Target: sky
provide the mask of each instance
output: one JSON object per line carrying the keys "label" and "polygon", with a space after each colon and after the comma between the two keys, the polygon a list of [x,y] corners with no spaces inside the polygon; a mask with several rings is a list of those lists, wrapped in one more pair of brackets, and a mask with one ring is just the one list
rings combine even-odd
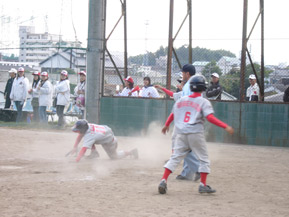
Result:
{"label": "sky", "polygon": [[[18,29],[20,25],[34,25],[36,33],[43,33],[47,29],[49,33],[56,34],[61,34],[64,40],[75,40],[75,37],[82,42],[82,46],[86,47],[88,27],[88,0],[51,0],[47,1],[41,0],[0,0],[0,48],[15,48],[19,47]],[[239,58],[241,49],[243,9],[243,0],[192,0],[192,27],[193,47],[197,46],[213,50],[220,49],[230,50]],[[132,55],[143,54],[147,51],[154,52],[161,46],[167,47],[168,43],[169,5],[170,0],[127,0],[127,17],[128,51],[129,56]],[[269,65],[288,64],[289,60],[287,53],[289,49],[289,30],[288,26],[289,16],[288,10],[289,0],[264,0],[265,8],[264,12],[265,16],[265,64]],[[121,5],[119,0],[107,0],[107,22],[106,35],[108,35],[119,18],[121,14]],[[248,47],[255,62],[260,62],[260,18],[248,43]],[[123,19],[113,33],[108,42],[108,50],[123,52]],[[174,20],[173,35],[175,35],[186,14],[186,0],[174,0]],[[248,7],[248,35],[259,12],[259,0],[250,0]],[[175,48],[188,44],[188,21],[186,21],[174,43]],[[18,50],[7,50],[2,52],[18,54]]]}

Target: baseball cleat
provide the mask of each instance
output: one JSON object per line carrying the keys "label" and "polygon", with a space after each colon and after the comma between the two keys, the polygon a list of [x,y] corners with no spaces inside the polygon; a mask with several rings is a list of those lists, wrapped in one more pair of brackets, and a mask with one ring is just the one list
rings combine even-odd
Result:
{"label": "baseball cleat", "polygon": [[158,187],[158,190],[160,194],[166,194],[167,188],[167,184],[165,179],[162,179]]}
{"label": "baseball cleat", "polygon": [[186,176],[179,175],[175,178],[178,180],[182,180],[191,181],[193,180],[190,178],[184,177]]}
{"label": "baseball cleat", "polygon": [[194,174],[193,181],[195,182],[199,180],[200,178],[201,177],[199,172],[197,172]]}
{"label": "baseball cleat", "polygon": [[217,191],[213,189],[209,186],[207,185],[205,185],[207,186],[201,185],[199,187],[199,193],[214,193]]}
{"label": "baseball cleat", "polygon": [[134,159],[138,159],[139,155],[138,157],[138,150],[137,149],[133,149],[132,151],[131,149],[131,155],[132,155]]}

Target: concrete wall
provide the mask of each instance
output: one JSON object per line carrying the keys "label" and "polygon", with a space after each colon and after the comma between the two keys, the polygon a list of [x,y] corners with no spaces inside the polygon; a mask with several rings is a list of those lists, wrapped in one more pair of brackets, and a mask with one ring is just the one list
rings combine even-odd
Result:
{"label": "concrete wall", "polygon": [[[230,142],[246,144],[274,146],[289,147],[289,113],[288,104],[272,104],[250,103],[228,102],[212,102],[215,112],[215,116],[227,123],[235,128],[235,132],[234,136],[227,135],[224,130],[206,122],[206,137],[208,141],[221,142]],[[174,100],[158,99],[160,100],[149,99],[129,98],[103,97],[101,100],[101,112],[100,123],[110,126],[116,134],[125,136],[130,135],[138,135],[147,129],[150,123],[157,122],[162,126],[170,113]]]}

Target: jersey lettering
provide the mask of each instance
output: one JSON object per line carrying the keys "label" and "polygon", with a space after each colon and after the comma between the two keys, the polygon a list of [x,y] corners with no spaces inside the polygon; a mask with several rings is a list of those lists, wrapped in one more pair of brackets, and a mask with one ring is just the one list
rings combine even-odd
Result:
{"label": "jersey lettering", "polygon": [[103,126],[93,125],[95,124],[90,124],[91,133],[100,133],[105,134],[105,128]]}
{"label": "jersey lettering", "polygon": [[177,108],[188,107],[194,108],[198,113],[199,111],[200,113],[201,109],[200,105],[194,102],[190,101],[182,101],[177,103]]}

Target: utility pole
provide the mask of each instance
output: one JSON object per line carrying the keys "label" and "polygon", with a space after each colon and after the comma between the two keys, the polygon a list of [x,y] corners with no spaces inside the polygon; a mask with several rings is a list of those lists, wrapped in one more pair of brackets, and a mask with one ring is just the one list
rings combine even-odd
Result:
{"label": "utility pole", "polygon": [[100,109],[101,75],[103,60],[103,52],[104,33],[103,35],[104,27],[104,0],[89,0],[89,11],[88,32],[87,55],[87,73],[85,98],[86,104],[85,106],[86,108],[85,116],[88,122],[99,123]]}
{"label": "utility pole", "polygon": [[241,61],[240,81],[240,101],[245,101],[245,81],[246,63],[246,58],[247,40],[247,22],[248,4],[248,0],[244,0],[243,11],[243,25],[242,42]]}
{"label": "utility pole", "polygon": [[172,64],[172,60],[173,42],[173,20],[174,4],[174,0],[170,0],[170,6],[169,23],[169,33],[168,46],[167,63],[167,75],[166,84],[166,88],[169,89],[171,88],[171,78]]}

